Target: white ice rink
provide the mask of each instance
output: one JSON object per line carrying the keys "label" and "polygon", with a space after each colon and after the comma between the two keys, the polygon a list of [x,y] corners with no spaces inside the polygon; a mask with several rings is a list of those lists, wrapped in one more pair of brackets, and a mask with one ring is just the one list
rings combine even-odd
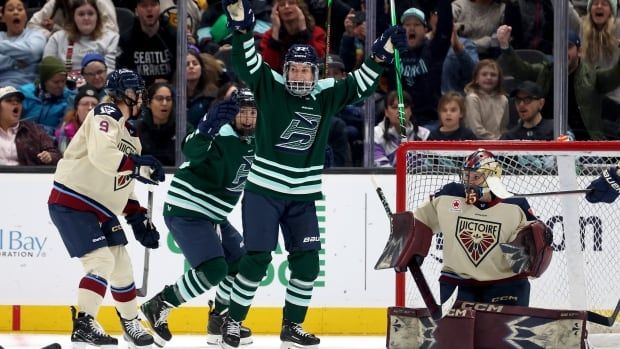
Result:
{"label": "white ice rink", "polygon": [[[5,349],[40,349],[53,343],[60,344],[63,349],[71,349],[71,344],[68,335],[1,334],[0,335],[0,345]],[[339,336],[321,336],[321,344],[320,349],[380,349],[385,348],[385,338],[374,336],[355,337]],[[219,347],[206,345],[206,336],[188,336],[180,335],[173,337],[172,341],[166,345],[165,349],[196,349],[200,348],[211,349],[215,349]],[[618,334],[593,334],[589,335],[591,348],[615,348],[620,349],[620,333]],[[242,346],[243,349],[279,349],[280,342],[278,336],[255,336],[255,340],[253,344],[248,346]],[[119,344],[119,349],[123,349],[127,348],[125,342],[121,340]]]}

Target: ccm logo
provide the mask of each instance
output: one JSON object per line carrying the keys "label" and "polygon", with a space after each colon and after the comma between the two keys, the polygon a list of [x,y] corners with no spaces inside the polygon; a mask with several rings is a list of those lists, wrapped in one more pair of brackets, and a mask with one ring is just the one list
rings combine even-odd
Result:
{"label": "ccm logo", "polygon": [[303,243],[316,242],[320,242],[320,238],[318,237],[306,237],[305,239],[304,237]]}

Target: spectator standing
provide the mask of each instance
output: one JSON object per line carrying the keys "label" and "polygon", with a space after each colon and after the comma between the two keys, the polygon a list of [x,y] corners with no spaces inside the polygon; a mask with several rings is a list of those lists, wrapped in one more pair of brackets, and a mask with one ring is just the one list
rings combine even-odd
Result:
{"label": "spectator standing", "polygon": [[463,122],[465,114],[465,104],[464,99],[459,93],[453,92],[448,92],[441,97],[438,103],[438,111],[440,123],[439,128],[431,131],[428,140],[443,140],[447,141],[466,140],[476,140],[477,138],[471,130],[463,125]]}
{"label": "spectator standing", "polygon": [[344,20],[344,25],[345,31],[341,39],[340,44],[339,54],[344,64],[345,73],[351,71],[361,66],[365,56],[364,48],[366,36],[366,21],[365,12],[361,11],[351,11]]}
{"label": "spectator standing", "polygon": [[142,116],[137,123],[138,134],[143,148],[142,153],[154,156],[164,165],[169,166],[175,166],[175,150],[176,124],[174,116],[174,95],[171,85],[161,82],[155,83],[147,90],[148,102],[148,106],[144,111]]}
{"label": "spectator standing", "polygon": [[9,0],[1,7],[2,13],[2,21],[6,26],[6,32],[0,32],[0,79],[3,85],[16,87],[32,82],[36,79],[36,68],[41,59],[46,39],[41,33],[26,27],[27,17],[24,0]]}
{"label": "spectator standing", "polygon": [[466,126],[470,128],[479,139],[488,140],[496,140],[505,132],[508,124],[508,100],[502,88],[503,78],[502,70],[495,60],[485,59],[477,64],[473,74],[473,79],[465,88],[466,95],[465,100],[466,118],[465,116]]}
{"label": "spectator standing", "polygon": [[[70,0],[48,0],[43,7],[32,16],[28,22],[28,27],[40,31],[48,38],[55,32],[64,29],[68,19],[72,19],[69,13]],[[115,8],[113,2],[109,0],[95,0],[97,7],[100,10],[101,20],[105,29],[117,33],[119,32]]]}
{"label": "spectator standing", "polygon": [[501,136],[502,140],[554,140],[554,129],[553,120],[549,119],[543,119],[541,112],[545,102],[544,95],[539,85],[530,81],[524,81],[511,92],[519,117],[518,125]]}
{"label": "spectator standing", "polygon": [[98,8],[95,0],[73,0],[69,8],[69,18],[66,22],[65,29],[58,31],[51,35],[45,47],[44,56],[54,56],[65,61],[67,71],[71,80],[77,80],[82,78],[81,74],[82,62],[83,58],[90,52],[97,52],[101,54],[105,57],[105,61],[108,72],[112,72],[115,68],[119,37],[118,33],[104,28],[100,9]]}
{"label": "spectator standing", "polygon": [[54,145],[52,138],[48,136],[44,129],[32,122],[21,120],[22,102],[24,99],[24,94],[11,86],[0,88],[0,165],[16,166],[19,165],[55,165],[61,157],[60,153]]}
{"label": "spectator standing", "polygon": [[[408,49],[400,54],[402,64],[401,75],[403,89],[409,93],[412,99],[412,111],[419,125],[429,128],[436,128],[438,118],[436,110],[438,101],[441,95],[441,78],[443,63],[449,48],[452,31],[452,11],[450,5],[450,0],[438,0],[438,17],[437,28],[432,39],[428,39],[426,35],[428,26],[424,14],[420,9],[413,7],[406,10],[401,17],[401,22],[407,33]],[[389,90],[396,90],[395,74],[393,66],[387,68],[384,76],[387,76]]]}
{"label": "spectator standing", "polygon": [[174,68],[176,64],[176,34],[170,31],[165,22],[160,19],[160,5],[158,0],[138,0],[135,11],[137,16],[132,29],[122,36],[119,44],[121,51],[117,61],[117,67],[127,68],[135,71],[142,76],[147,87],[157,81],[172,82]]}
{"label": "spectator standing", "polygon": [[63,153],[71,140],[84,121],[88,113],[99,103],[100,99],[95,88],[90,85],[84,85],[78,89],[77,94],[72,105],[72,109],[67,112],[61,125],[56,129],[55,134],[59,150]]}
{"label": "spectator standing", "polygon": [[[379,123],[374,129],[374,164],[378,167],[394,167],[396,160],[396,151],[401,142],[401,131],[398,106],[398,96],[396,91],[392,91],[385,97],[385,116],[383,122]],[[408,141],[419,140],[427,140],[430,132],[427,128],[420,126],[412,119],[411,98],[407,92],[403,92],[403,99],[405,111],[405,122],[406,137]]]}
{"label": "spectator standing", "polygon": [[458,29],[460,36],[471,39],[477,47],[479,55],[485,58],[489,58],[498,57],[490,50],[494,47],[497,48],[497,41],[494,35],[497,29],[502,23],[505,15],[506,3],[498,0],[479,0],[475,1],[467,0],[455,0],[452,4],[452,8],[455,25]]}
{"label": "spectator standing", "polygon": [[187,76],[186,90],[187,100],[187,123],[193,127],[196,128],[200,120],[207,112],[210,105],[214,99],[214,96],[207,95],[206,91],[209,80],[207,73],[205,61],[201,57],[196,48],[191,47],[188,49],[186,66]]}
{"label": "spectator standing", "polygon": [[271,16],[272,27],[264,33],[260,43],[260,50],[265,61],[271,68],[279,73],[282,73],[285,54],[293,44],[307,44],[314,47],[320,60],[325,57],[326,49],[326,34],[324,30],[316,25],[314,18],[310,13],[306,4],[303,0],[274,0]]}
{"label": "spectator standing", "polygon": [[66,88],[67,75],[64,63],[57,57],[49,56],[43,58],[39,67],[39,77],[35,82],[23,85],[19,88],[25,97],[23,104],[22,116],[27,120],[34,122],[42,126],[50,136],[54,135],[55,130],[60,124],[69,103],[74,94]]}

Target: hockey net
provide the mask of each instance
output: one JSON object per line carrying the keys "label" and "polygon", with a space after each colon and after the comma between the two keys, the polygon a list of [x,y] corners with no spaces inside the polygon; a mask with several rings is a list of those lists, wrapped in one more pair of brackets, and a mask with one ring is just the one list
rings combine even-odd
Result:
{"label": "hockey net", "polygon": [[[591,181],[600,175],[603,170],[615,165],[620,159],[620,142],[481,142],[466,141],[462,142],[409,142],[400,146],[397,155],[397,211],[413,210],[441,187],[450,182],[459,182],[463,159],[479,147],[493,152],[503,167],[502,182],[510,192],[520,194],[585,189]],[[584,194],[535,196],[527,198],[536,215],[550,226],[554,233],[553,247],[555,252],[550,266],[542,277],[531,281],[532,285],[530,306],[543,308],[609,311],[614,308],[620,296],[620,199],[612,204],[591,204],[586,201]],[[436,234],[422,269],[436,300],[440,300],[438,279],[442,264],[442,234]],[[397,277],[396,305],[411,307],[425,307],[410,274],[399,273]]]}

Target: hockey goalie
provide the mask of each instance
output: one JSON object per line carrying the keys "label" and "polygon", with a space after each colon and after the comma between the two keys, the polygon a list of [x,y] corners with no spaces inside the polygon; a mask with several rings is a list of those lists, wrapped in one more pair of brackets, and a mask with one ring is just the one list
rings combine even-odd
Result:
{"label": "hockey goalie", "polygon": [[[460,182],[452,182],[442,187],[428,200],[411,212],[398,213],[391,216],[391,235],[384,251],[376,265],[376,269],[393,268],[397,271],[410,270],[428,309],[389,308],[387,348],[418,348],[429,347],[452,348],[508,348],[521,347],[544,348],[578,348],[584,345],[586,336],[585,325],[587,314],[583,311],[564,311],[529,308],[530,279],[540,277],[550,264],[552,253],[552,232],[534,216],[527,199],[512,196],[501,183],[502,166],[491,152],[479,149],[467,157],[463,163]],[[433,234],[443,232],[443,264],[439,280],[440,292],[440,304],[445,304],[455,294],[456,302],[451,310],[444,314],[435,303],[429,289],[419,282],[420,266],[428,253]]]}

